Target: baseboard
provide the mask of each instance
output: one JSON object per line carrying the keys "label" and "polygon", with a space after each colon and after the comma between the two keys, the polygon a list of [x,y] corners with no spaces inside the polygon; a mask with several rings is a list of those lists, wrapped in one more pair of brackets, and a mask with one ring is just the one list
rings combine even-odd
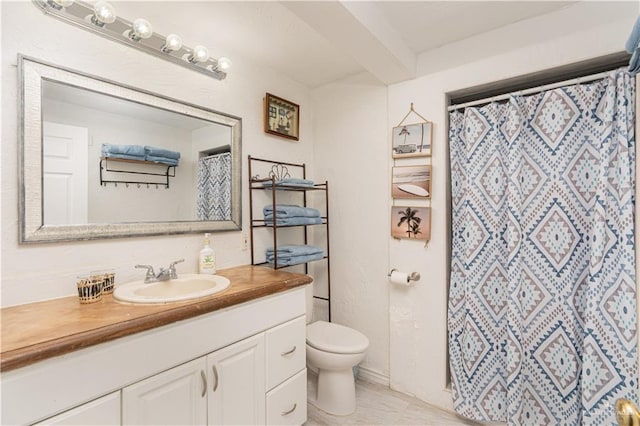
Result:
{"label": "baseboard", "polygon": [[382,373],[368,368],[367,367],[359,366],[358,369],[358,378],[365,381],[369,382],[383,385],[388,387],[390,384],[390,378]]}

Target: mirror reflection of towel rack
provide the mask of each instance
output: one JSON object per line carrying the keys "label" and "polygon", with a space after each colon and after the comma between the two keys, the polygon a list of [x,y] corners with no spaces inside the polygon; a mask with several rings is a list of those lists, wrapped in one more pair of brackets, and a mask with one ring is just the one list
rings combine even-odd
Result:
{"label": "mirror reflection of towel rack", "polygon": [[[100,184],[105,187],[109,183],[113,183],[116,187],[119,183],[124,184],[128,187],[129,184],[137,184],[138,189],[142,185],[150,186],[148,185],[163,186],[169,189],[169,177],[175,177],[175,170],[176,166],[141,160],[123,159],[102,157],[100,160]],[[159,176],[163,177],[165,181],[144,180],[144,177],[139,180],[117,180],[105,178],[105,172],[116,173],[124,173],[128,175],[136,175]],[[123,164],[140,165],[153,167],[158,169],[158,172],[146,171],[138,171],[130,169],[114,168],[113,162]]]}

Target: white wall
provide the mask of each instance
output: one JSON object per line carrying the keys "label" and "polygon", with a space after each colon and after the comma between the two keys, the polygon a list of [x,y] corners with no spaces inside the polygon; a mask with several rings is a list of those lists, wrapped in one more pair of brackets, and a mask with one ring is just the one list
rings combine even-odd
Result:
{"label": "white wall", "polygon": [[[357,79],[350,79],[315,90],[316,162],[319,174],[326,174],[338,189],[332,212],[332,249],[340,254],[332,259],[332,276],[341,281],[333,293],[336,321],[361,330],[370,337],[372,344],[364,367],[388,376],[392,387],[448,409],[452,408],[450,392],[446,390],[447,336],[446,328],[447,296],[448,235],[446,182],[448,163],[446,93],[622,51],[627,37],[638,14],[638,2],[606,3],[582,2],[549,15],[520,22],[487,34],[444,47],[419,58],[418,70],[422,77],[388,87],[388,100],[383,89]],[[428,246],[414,241],[390,239],[389,228],[391,158],[391,128],[399,123],[408,111],[412,102],[419,113],[434,122],[433,157],[425,162],[433,166],[432,239]],[[410,288],[387,285],[386,273],[390,267],[421,273],[422,279]],[[416,164],[421,160],[413,159],[394,162],[398,165]]]}
{"label": "white wall", "polygon": [[[170,261],[184,257],[188,261],[178,266],[179,272],[196,272],[197,256],[202,244],[202,237],[194,234],[51,244],[18,245],[18,200],[17,81],[16,57],[19,53],[195,104],[241,117],[243,121],[243,229],[248,233],[248,204],[246,155],[251,154],[260,157],[313,164],[312,106],[309,90],[269,69],[262,68],[228,51],[234,62],[234,67],[225,81],[219,81],[113,42],[45,15],[30,2],[2,2],[1,30],[2,44],[2,196],[1,200],[2,210],[2,307],[75,294],[75,274],[106,267],[115,267],[118,283],[140,278],[140,271],[133,268],[136,263],[149,263],[165,267]],[[263,99],[265,92],[275,93],[301,105],[301,137],[299,143],[265,134],[262,129]],[[222,268],[251,263],[249,251],[243,250],[243,232],[227,232],[213,234],[212,243],[216,250],[218,265]]]}
{"label": "white wall", "polygon": [[379,382],[388,382],[389,370],[389,310],[387,274],[389,270],[389,207],[388,200],[390,192],[388,166],[390,129],[387,119],[387,88],[367,75],[360,75],[314,90],[315,106],[314,128],[316,140],[315,157],[318,178],[330,182],[330,217],[332,321],[356,328],[370,339],[370,348],[359,372]]}

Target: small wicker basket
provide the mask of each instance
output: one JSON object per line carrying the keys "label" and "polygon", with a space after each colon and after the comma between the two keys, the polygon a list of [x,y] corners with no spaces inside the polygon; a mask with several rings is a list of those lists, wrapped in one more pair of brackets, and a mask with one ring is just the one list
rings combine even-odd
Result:
{"label": "small wicker basket", "polygon": [[115,271],[112,269],[107,269],[91,272],[91,276],[96,279],[102,281],[102,294],[110,294],[114,291],[115,277]]}
{"label": "small wicker basket", "polygon": [[77,282],[77,286],[79,299],[81,304],[85,304],[99,302],[102,298],[102,288],[103,280],[100,278],[99,280],[96,276],[90,275],[83,275],[78,277]]}

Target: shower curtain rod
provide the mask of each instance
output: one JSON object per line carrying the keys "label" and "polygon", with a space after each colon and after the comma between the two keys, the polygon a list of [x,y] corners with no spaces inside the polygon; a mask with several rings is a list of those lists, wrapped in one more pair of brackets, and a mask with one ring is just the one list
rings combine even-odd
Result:
{"label": "shower curtain rod", "polygon": [[539,86],[523,90],[517,91],[495,96],[468,102],[462,104],[452,105],[448,107],[448,111],[451,111],[468,107],[509,99],[513,95],[527,95],[569,85],[584,83],[589,82],[603,78],[608,75],[611,71],[606,71],[590,75],[571,79],[559,82]]}

